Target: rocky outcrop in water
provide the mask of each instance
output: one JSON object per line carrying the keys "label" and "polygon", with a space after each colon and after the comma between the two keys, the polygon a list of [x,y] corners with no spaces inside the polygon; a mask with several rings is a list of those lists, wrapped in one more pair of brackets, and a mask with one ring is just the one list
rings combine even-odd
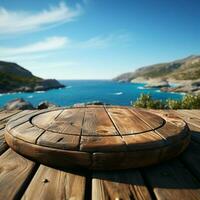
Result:
{"label": "rocky outcrop in water", "polygon": [[159,88],[157,89],[163,88],[167,88],[171,86],[169,85],[168,81],[164,80],[159,80],[161,81],[155,80],[157,81],[148,82],[147,86],[146,84],[145,87],[146,88]]}
{"label": "rocky outcrop in water", "polygon": [[187,82],[187,84],[183,84],[175,87],[169,87],[161,88],[161,91],[170,92],[174,92],[189,93],[193,93],[197,94],[200,93],[200,78],[199,80]]}

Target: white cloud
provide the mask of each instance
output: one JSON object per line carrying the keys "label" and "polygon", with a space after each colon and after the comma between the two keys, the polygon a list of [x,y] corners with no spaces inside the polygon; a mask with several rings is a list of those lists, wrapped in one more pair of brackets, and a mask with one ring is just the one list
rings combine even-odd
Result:
{"label": "white cloud", "polygon": [[89,49],[102,49],[114,46],[116,45],[121,47],[121,46],[125,45],[130,44],[131,40],[130,34],[126,33],[122,33],[124,34],[113,34],[102,36],[98,36],[90,38],[87,40],[83,41],[79,41],[73,40],[67,37],[56,36],[47,38],[42,41],[34,42],[36,43],[28,44],[23,46],[13,47],[0,46],[0,59],[10,61],[32,60],[38,60],[49,56],[50,52],[52,54],[58,53],[54,51],[56,51],[61,49],[65,51],[69,50],[74,51],[74,50]]}
{"label": "white cloud", "polygon": [[125,43],[123,44],[130,42],[131,40],[131,38],[129,34],[127,33],[123,33],[119,34],[111,34],[103,36],[96,36],[89,39],[88,40],[76,43],[74,43],[74,47],[79,48],[104,48],[114,45],[121,43],[119,44]]}
{"label": "white cloud", "polygon": [[50,51],[60,49],[70,44],[70,40],[66,37],[49,37],[51,38],[47,38],[43,41],[37,42],[32,44],[19,47],[12,48],[6,47],[0,47],[1,56],[2,58],[14,56],[20,55],[37,53]]}
{"label": "white cloud", "polygon": [[69,22],[75,20],[77,16],[79,16],[82,12],[82,7],[78,4],[76,4],[75,8],[71,8],[67,6],[64,2],[62,2],[56,7],[51,7],[47,10],[45,10],[35,13],[33,13],[25,11],[11,11],[6,9],[2,7],[0,7],[0,33],[1,35],[10,34],[14,34],[23,32],[27,32],[39,30],[45,27],[50,26],[61,23]]}

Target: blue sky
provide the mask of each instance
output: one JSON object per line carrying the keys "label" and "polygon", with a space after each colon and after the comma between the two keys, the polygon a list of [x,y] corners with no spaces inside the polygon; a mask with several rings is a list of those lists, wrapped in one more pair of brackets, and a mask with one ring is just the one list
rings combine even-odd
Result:
{"label": "blue sky", "polygon": [[45,0],[41,1],[33,0],[0,0],[0,60],[13,61],[30,70],[36,75],[45,78],[70,79],[110,79],[123,72],[133,71],[137,68],[156,63],[170,61],[188,56],[192,54],[200,54],[200,14],[199,10],[200,4],[200,0],[110,0],[67,0],[63,1],[51,0]]}

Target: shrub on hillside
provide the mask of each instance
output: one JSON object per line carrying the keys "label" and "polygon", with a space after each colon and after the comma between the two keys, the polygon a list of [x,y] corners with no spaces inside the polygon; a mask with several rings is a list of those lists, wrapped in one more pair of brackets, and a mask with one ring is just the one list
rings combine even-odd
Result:
{"label": "shrub on hillside", "polygon": [[147,108],[162,109],[164,106],[162,101],[160,100],[154,100],[151,95],[147,94],[141,94],[139,98],[137,98],[137,99],[133,104],[134,107]]}
{"label": "shrub on hillside", "polygon": [[169,99],[165,101],[153,99],[151,95],[147,94],[141,94],[140,96],[133,104],[134,107],[146,108],[159,109],[200,109],[200,94],[196,95],[187,94],[180,100],[175,100]]}

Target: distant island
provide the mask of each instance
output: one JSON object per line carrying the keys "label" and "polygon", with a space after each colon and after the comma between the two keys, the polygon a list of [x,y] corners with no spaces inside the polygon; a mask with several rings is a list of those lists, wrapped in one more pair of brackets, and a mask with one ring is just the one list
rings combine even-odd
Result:
{"label": "distant island", "polygon": [[[200,56],[189,56],[189,57],[182,59],[181,59],[166,63],[162,63],[144,67],[140,68],[133,72],[130,72],[122,74],[113,79],[113,80],[121,82],[147,83],[146,87],[153,88],[159,88],[163,91],[175,92],[196,93],[200,93]],[[170,87],[170,83],[175,83],[178,85],[174,87]]]}
{"label": "distant island", "polygon": [[65,87],[64,85],[60,84],[57,80],[53,79],[43,79],[33,75],[31,72],[15,63],[0,61],[0,93],[17,92],[29,92],[40,91],[44,91],[52,89],[56,89]]}

